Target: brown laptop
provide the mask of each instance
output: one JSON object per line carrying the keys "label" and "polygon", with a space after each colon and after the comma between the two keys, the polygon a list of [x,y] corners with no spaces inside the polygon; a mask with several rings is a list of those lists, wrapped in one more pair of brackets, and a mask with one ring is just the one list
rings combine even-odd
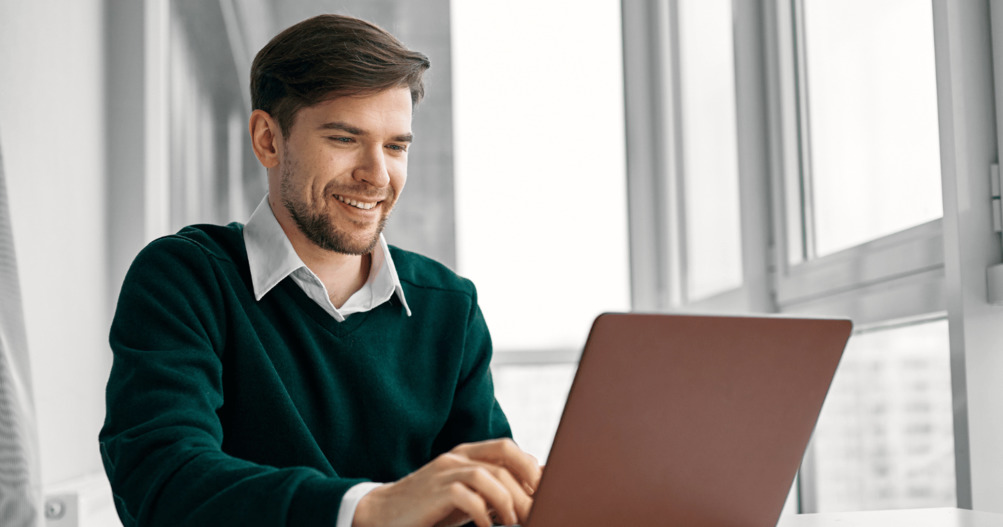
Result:
{"label": "brown laptop", "polygon": [[526,527],[594,526],[769,527],[776,525],[852,327],[849,320],[632,314],[605,314],[594,320]]}

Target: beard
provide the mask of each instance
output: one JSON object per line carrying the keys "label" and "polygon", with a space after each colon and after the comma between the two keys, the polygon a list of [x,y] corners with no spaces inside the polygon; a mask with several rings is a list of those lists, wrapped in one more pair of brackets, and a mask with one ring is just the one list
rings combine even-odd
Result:
{"label": "beard", "polygon": [[[386,208],[372,233],[358,238],[344,227],[355,225],[360,231],[366,224],[353,222],[345,218],[345,226],[339,227],[328,212],[319,207],[312,207],[305,201],[295,197],[299,194],[294,184],[295,162],[283,162],[280,183],[282,202],[302,233],[313,243],[323,249],[343,254],[354,255],[368,255],[375,247],[390,215],[392,207]],[[325,186],[323,204],[336,195],[368,196],[371,190],[340,186],[333,182]],[[392,188],[385,197],[373,197],[373,201],[383,201],[379,206],[383,207],[388,203],[392,205],[395,201]]]}

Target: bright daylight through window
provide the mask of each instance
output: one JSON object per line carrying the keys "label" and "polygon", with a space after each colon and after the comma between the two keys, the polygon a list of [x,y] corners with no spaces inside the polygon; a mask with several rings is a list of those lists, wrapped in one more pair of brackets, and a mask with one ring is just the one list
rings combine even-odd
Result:
{"label": "bright daylight through window", "polygon": [[846,0],[842,1],[804,0],[804,28],[810,151],[810,193],[808,205],[814,224],[815,255],[822,256],[941,217],[942,213],[932,11],[930,3],[912,0]]}
{"label": "bright daylight through window", "polygon": [[[518,0],[504,3],[455,1],[451,5],[454,97],[458,272],[477,283],[480,303],[492,333],[496,357],[496,382],[499,400],[513,423],[534,422],[532,427],[514,426],[517,439],[539,457],[546,456],[571,379],[569,374],[558,372],[543,385],[535,368],[503,365],[508,352],[536,352],[552,358],[555,351],[571,368],[596,314],[629,309],[629,295],[620,5],[616,0],[575,3],[573,24],[568,24],[568,3],[557,0]],[[539,416],[539,405],[557,408],[538,421],[525,416]],[[517,396],[533,389],[534,400]]]}
{"label": "bright daylight through window", "polygon": [[697,300],[741,285],[742,280],[739,211],[733,50],[731,0],[679,0],[679,18],[680,86],[682,121],[682,176],[685,201],[681,206],[684,210],[686,295],[687,300]]}
{"label": "bright daylight through window", "polygon": [[954,449],[948,334],[946,320],[860,334],[851,339],[827,399],[814,436],[814,461],[810,464],[818,511],[869,510],[955,506]]}
{"label": "bright daylight through window", "polygon": [[[802,477],[807,508],[813,512],[953,506],[957,505],[950,353],[947,320],[928,321],[940,313],[912,312],[928,322],[894,325],[902,310],[895,306],[885,307],[867,292],[892,289],[896,275],[862,278],[865,260],[873,267],[906,269],[911,262],[908,252],[869,252],[860,245],[942,218],[940,143],[931,3],[908,0],[799,1],[803,54],[800,66],[802,126],[800,196],[803,206],[786,220],[802,229],[807,251],[789,253],[794,264],[843,251],[837,262],[846,262],[848,281],[813,300],[818,303],[854,300],[850,315],[857,319],[862,310],[883,324],[852,337],[822,413]],[[926,306],[927,311],[947,309],[944,305]],[[825,283],[822,272],[812,282]]]}

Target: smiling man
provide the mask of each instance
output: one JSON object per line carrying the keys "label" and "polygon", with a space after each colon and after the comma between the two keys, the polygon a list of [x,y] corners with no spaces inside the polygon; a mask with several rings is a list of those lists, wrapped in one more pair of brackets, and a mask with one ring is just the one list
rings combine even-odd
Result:
{"label": "smiling man", "polygon": [[150,243],[136,258],[123,285],[109,340],[115,356],[107,391],[107,412],[99,443],[119,514],[125,526],[417,526],[510,523],[526,520],[541,473],[535,461],[511,442],[509,426],[494,396],[490,372],[491,343],[473,285],[436,262],[386,244],[382,230],[405,186],[413,107],[423,96],[422,75],[430,63],[381,29],[350,17],[326,15],[303,21],[275,37],[255,58],[251,71],[252,113],[248,124],[254,153],[268,172],[269,192],[245,224],[191,226]]}

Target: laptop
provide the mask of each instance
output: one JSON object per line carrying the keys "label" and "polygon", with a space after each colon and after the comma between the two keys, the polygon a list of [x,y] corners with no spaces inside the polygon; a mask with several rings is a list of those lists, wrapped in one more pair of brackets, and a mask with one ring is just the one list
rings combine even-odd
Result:
{"label": "laptop", "polygon": [[690,527],[775,527],[853,325],[849,320],[792,318],[645,314],[603,314],[594,321],[525,527],[650,525]]}

